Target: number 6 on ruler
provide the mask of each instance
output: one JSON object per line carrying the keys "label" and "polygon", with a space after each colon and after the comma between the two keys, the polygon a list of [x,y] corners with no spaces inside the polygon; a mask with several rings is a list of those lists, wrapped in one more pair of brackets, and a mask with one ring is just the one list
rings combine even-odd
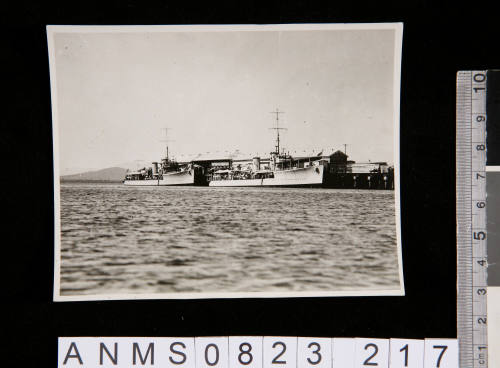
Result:
{"label": "number 6 on ruler", "polygon": [[332,343],[330,338],[313,338],[299,337],[297,343],[297,368],[331,368],[332,364]]}
{"label": "number 6 on ruler", "polygon": [[269,337],[265,336],[263,340],[263,368],[296,368],[297,358],[297,337]]}

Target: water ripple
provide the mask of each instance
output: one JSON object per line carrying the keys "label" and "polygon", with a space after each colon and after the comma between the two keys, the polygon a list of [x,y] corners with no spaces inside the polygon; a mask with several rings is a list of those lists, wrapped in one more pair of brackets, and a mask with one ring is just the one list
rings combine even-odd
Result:
{"label": "water ripple", "polygon": [[153,187],[134,188],[111,184],[61,184],[61,295],[132,293],[288,291],[331,291],[363,289],[399,289],[394,207],[394,191],[260,188]]}

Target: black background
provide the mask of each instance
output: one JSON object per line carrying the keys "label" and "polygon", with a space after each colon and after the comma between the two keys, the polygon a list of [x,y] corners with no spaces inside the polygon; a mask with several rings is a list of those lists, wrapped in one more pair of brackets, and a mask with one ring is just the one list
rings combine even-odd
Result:
{"label": "black background", "polygon": [[500,69],[495,70],[490,70],[487,75],[487,114],[487,165],[494,166],[500,166]]}
{"label": "black background", "polygon": [[[448,5],[433,1],[384,3],[380,2],[329,2],[325,4],[288,1],[257,3],[248,1],[206,2],[204,6],[188,2],[155,1],[73,2],[55,4],[14,2],[1,7],[3,39],[1,46],[3,103],[1,146],[6,151],[2,156],[2,180],[6,186],[1,193],[4,218],[2,225],[3,269],[6,273],[3,284],[5,324],[12,326],[8,357],[23,365],[57,366],[57,336],[176,336],[249,334],[254,335],[403,337],[410,338],[439,337],[456,337],[456,289],[454,153],[455,133],[455,76],[457,70],[499,68],[498,48],[499,22],[490,6],[476,1],[466,7],[458,2]],[[53,262],[53,188],[50,91],[45,24],[207,24],[341,22],[404,22],[401,103],[401,195],[403,257],[406,293],[405,297],[373,297],[167,301],[52,302]]]}

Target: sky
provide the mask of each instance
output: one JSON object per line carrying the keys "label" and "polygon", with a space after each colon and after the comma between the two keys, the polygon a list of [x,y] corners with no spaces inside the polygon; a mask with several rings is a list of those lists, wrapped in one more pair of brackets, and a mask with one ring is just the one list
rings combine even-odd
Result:
{"label": "sky", "polygon": [[199,153],[217,155],[238,150],[250,156],[267,156],[275,144],[275,116],[271,112],[277,109],[284,112],[280,117],[280,126],[288,129],[281,132],[281,145],[293,155],[312,152],[343,150],[346,143],[348,156],[357,162],[378,161],[394,162],[393,132],[394,120],[394,54],[395,32],[391,30],[343,30],[271,31],[258,31],[90,33],[54,33],[54,49],[57,92],[57,111],[59,154],[61,173],[72,171],[130,165],[139,161],[158,161],[165,154],[165,127],[169,128],[168,133],[170,154],[179,159],[188,159]]}

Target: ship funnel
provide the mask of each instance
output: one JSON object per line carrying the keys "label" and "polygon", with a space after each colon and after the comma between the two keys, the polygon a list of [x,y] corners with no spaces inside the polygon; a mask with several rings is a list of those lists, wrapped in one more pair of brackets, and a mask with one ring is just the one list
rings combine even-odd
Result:
{"label": "ship funnel", "polygon": [[163,158],[161,161],[162,168],[165,169],[168,165],[168,160],[167,158]]}
{"label": "ship funnel", "polygon": [[270,160],[270,166],[271,170],[275,170],[276,168],[276,164],[278,160],[278,154],[275,152],[271,152],[270,155],[271,155]]}
{"label": "ship funnel", "polygon": [[254,157],[252,160],[253,167],[253,171],[259,171],[260,169],[260,157]]}
{"label": "ship funnel", "polygon": [[152,162],[152,172],[153,176],[158,175],[158,162]]}

